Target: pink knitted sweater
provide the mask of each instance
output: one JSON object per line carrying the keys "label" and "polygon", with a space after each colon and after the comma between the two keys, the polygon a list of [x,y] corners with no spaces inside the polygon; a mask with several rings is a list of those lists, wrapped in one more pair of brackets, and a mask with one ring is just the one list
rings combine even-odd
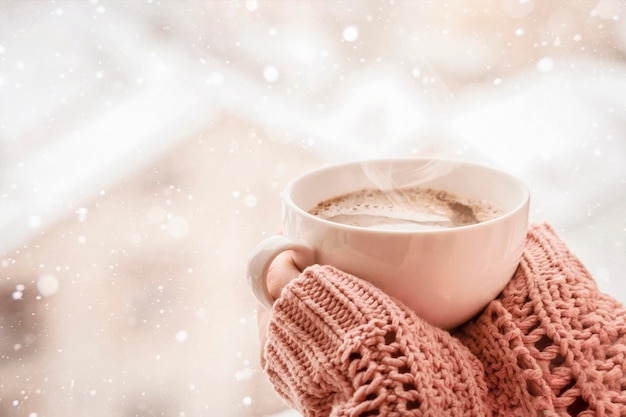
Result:
{"label": "pink knitted sweater", "polygon": [[510,283],[476,318],[450,333],[429,325],[401,304],[366,282],[328,266],[311,266],[285,287],[272,312],[264,353],[266,361],[265,370],[278,393],[305,416],[602,416],[626,416],[626,308],[614,299],[600,292],[590,274],[559,238],[548,224],[530,226],[521,263]]}

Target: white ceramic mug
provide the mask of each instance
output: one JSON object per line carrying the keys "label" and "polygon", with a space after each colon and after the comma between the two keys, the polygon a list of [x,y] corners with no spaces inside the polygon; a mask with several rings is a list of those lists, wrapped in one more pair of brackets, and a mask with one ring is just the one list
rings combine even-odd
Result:
{"label": "white ceramic mug", "polygon": [[[301,269],[316,263],[331,265],[370,282],[406,305],[431,324],[447,329],[460,325],[473,317],[491,300],[495,298],[511,278],[519,263],[528,227],[529,191],[520,180],[504,172],[484,166],[453,160],[417,158],[363,161],[327,166],[305,173],[292,180],[283,191],[283,234],[266,238],[253,250],[248,263],[248,279],[253,293],[260,303],[270,309],[274,301],[268,291],[266,277],[271,262],[281,251],[294,250],[296,262]],[[323,219],[307,212],[321,201],[361,189],[380,187],[385,187],[421,186],[444,190],[458,195],[492,201],[504,208],[504,215],[491,220],[467,226],[429,230],[385,230],[345,225]]]}

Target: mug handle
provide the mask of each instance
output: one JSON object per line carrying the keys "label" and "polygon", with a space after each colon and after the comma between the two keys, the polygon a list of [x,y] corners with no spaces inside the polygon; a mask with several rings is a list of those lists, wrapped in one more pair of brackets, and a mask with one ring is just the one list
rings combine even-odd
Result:
{"label": "mug handle", "polygon": [[282,252],[288,250],[292,250],[296,252],[294,259],[299,269],[301,270],[315,263],[314,258],[314,249],[306,242],[299,240],[295,240],[283,235],[276,235],[267,238],[260,242],[252,251],[248,262],[247,276],[248,282],[254,296],[260,304],[269,309],[271,309],[274,302],[267,285],[267,275],[271,262]]}

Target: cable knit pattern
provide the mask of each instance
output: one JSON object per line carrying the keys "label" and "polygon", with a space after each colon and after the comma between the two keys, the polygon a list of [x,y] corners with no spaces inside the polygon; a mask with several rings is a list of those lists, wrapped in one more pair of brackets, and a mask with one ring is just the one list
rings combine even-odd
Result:
{"label": "cable knit pattern", "polygon": [[277,391],[305,416],[439,416],[443,413],[455,416],[486,416],[484,401],[486,390],[481,365],[471,353],[447,332],[432,327],[418,318],[409,310],[369,284],[328,266],[312,266],[285,288],[275,305],[265,350],[267,373]]}
{"label": "cable knit pattern", "polygon": [[496,300],[492,301],[477,319],[463,326],[456,335],[483,363],[489,388],[499,407],[496,414],[501,416],[511,415],[504,411],[510,409],[523,416],[626,416],[626,309],[618,301],[600,292],[593,278],[580,261],[568,249],[548,224],[531,226],[520,265],[510,283]]}
{"label": "cable knit pattern", "polygon": [[588,271],[557,236],[548,224],[530,226],[521,264],[504,291],[476,318],[450,333],[429,325],[401,304],[366,282],[328,266],[312,266],[285,287],[273,310],[265,347],[266,371],[277,392],[305,416],[548,416],[626,416],[626,311],[620,303],[599,291]]}

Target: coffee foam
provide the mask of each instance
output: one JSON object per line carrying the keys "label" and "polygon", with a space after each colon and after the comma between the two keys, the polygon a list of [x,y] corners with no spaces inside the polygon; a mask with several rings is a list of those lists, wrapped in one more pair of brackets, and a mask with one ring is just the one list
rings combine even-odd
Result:
{"label": "coffee foam", "polygon": [[442,190],[436,190],[429,188],[407,187],[399,189],[387,190],[365,189],[335,197],[318,204],[310,213],[325,219],[349,225],[372,228],[411,229],[427,229],[456,227],[473,224],[492,219],[501,215],[503,211],[493,202],[458,196]]}

